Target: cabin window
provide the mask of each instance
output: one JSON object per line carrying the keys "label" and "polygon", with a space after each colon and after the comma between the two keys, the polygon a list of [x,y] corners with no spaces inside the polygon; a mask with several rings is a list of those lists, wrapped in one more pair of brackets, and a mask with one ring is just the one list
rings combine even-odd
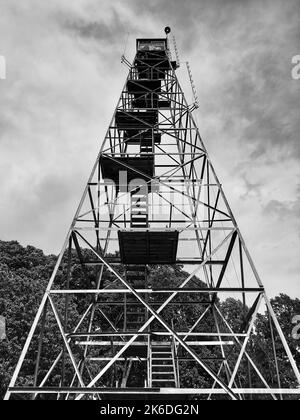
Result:
{"label": "cabin window", "polygon": [[164,51],[165,49],[165,42],[163,41],[140,41],[138,47],[139,51]]}

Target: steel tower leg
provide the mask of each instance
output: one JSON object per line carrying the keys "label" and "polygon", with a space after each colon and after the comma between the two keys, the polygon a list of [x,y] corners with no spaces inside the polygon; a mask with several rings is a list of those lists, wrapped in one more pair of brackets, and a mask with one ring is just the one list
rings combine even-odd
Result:
{"label": "steel tower leg", "polygon": [[[197,395],[207,399],[221,398],[239,400],[265,395],[272,399],[299,394],[300,374],[250,255],[201,137],[192,113],[195,107],[188,105],[176,74],[177,65],[171,59],[166,39],[138,40],[136,57],[131,65],[124,57],[123,61],[129,68],[129,73],[100,151],[60,255],[12,378],[5,399],[28,394],[33,398],[94,399],[119,398],[123,395],[175,395],[190,398]],[[277,334],[282,343],[295,379],[295,386],[288,389],[272,387],[253,358],[249,344],[255,332],[256,320],[264,302],[267,306],[274,325],[273,338]],[[224,297],[240,298],[244,325],[233,326],[224,312]],[[24,364],[32,350],[37,353],[37,362],[32,372],[33,382],[24,388],[19,382]],[[48,321],[50,325],[55,352],[41,381],[41,360],[47,349]],[[197,370],[204,386],[188,387],[184,373],[187,364]],[[248,383],[249,368],[255,378]],[[32,349],[40,332],[36,350]],[[280,384],[280,365],[276,365]]]}

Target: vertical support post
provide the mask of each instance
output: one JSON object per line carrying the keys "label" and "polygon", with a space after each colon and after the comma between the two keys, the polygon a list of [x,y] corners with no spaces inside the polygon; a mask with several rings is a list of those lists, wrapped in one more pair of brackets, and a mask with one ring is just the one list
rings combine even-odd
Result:
{"label": "vertical support post", "polygon": [[280,337],[287,355],[293,370],[298,382],[298,383],[300,387],[300,373],[292,354],[285,337],[283,333],[282,329],[278,321],[275,313],[270,301],[266,295],[265,293],[265,300],[270,314],[276,328]]}
{"label": "vertical support post", "polygon": [[[70,286],[71,271],[72,249],[72,245],[73,241],[72,238],[72,234],[69,239],[68,255],[67,266],[66,287],[67,290],[69,290]],[[67,331],[69,310],[69,302],[70,298],[69,294],[66,294],[65,297],[64,321],[64,330]],[[61,380],[62,386],[65,386],[66,363],[66,350],[64,346],[63,350],[62,359],[62,376]]]}
{"label": "vertical support post", "polygon": [[[38,383],[38,377],[41,357],[43,345],[43,340],[45,329],[46,318],[47,318],[48,301],[46,301],[41,321],[41,329],[38,341],[38,348],[36,364],[34,378],[34,387],[36,387]],[[35,399],[35,395],[33,393],[32,398]]]}

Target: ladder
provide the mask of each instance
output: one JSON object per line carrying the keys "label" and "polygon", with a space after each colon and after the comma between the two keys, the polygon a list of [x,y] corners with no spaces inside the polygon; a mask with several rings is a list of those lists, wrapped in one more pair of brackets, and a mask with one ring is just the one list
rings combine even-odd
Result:
{"label": "ladder", "polygon": [[194,98],[194,106],[193,104],[194,109],[198,109],[199,107],[199,101],[197,92],[195,84],[193,79],[192,72],[189,62],[186,62],[186,64],[190,81],[193,94]]}
{"label": "ladder", "polygon": [[175,35],[173,35],[172,38],[174,48],[176,57],[177,65],[179,68],[180,66],[180,60],[179,53],[176,40]]}
{"label": "ladder", "polygon": [[[139,330],[145,323],[147,319],[147,310],[138,300],[135,296],[129,297],[128,298],[126,294],[124,303],[125,307],[124,316],[124,331],[131,332],[135,332]],[[144,266],[140,266],[137,265],[133,266],[126,266],[126,279],[129,284],[135,289],[145,289],[147,286],[147,268]]]}
{"label": "ladder", "polygon": [[142,187],[144,188],[138,188],[131,193],[131,228],[148,228],[149,224],[148,223],[148,190],[142,191],[148,188]]}
{"label": "ladder", "polygon": [[174,350],[172,346],[172,340],[164,342],[155,342],[151,343],[150,350],[150,387],[160,388],[167,387],[167,388],[178,387],[177,373],[176,366]]}

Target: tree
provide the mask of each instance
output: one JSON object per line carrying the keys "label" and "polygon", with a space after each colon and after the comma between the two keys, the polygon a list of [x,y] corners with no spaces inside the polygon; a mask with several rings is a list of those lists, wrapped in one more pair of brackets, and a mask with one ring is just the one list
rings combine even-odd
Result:
{"label": "tree", "polygon": [[[7,338],[0,342],[0,398],[3,397],[39,306],[57,259],[54,255],[45,256],[42,251],[30,246],[24,248],[17,241],[7,242],[0,241],[0,314],[6,318],[7,330]],[[262,369],[263,376],[277,388],[276,366],[273,360],[272,334],[268,313],[258,315],[253,337],[250,342],[251,354],[254,360]],[[163,311],[162,315],[165,321],[177,330],[189,331],[207,306],[207,294],[189,295],[179,294],[174,300],[175,305],[171,305]],[[300,301],[283,294],[271,300],[273,307],[298,365],[300,365],[299,343],[292,338],[292,318],[300,313]],[[40,378],[41,380],[49,368],[49,363],[56,358],[61,348],[57,326],[53,314],[49,311],[47,315],[47,326],[44,333],[45,338],[40,367]],[[189,275],[182,266],[150,266],[149,271],[149,285],[156,287],[173,287],[182,283]],[[212,379],[192,361],[181,363],[181,387],[208,387]],[[244,316],[247,310],[241,301],[230,298],[223,302],[216,301],[226,319],[235,332],[240,329],[244,321]],[[76,287],[94,286],[98,275],[98,268],[90,267],[83,270],[74,251],[71,255],[72,281]],[[296,386],[295,378],[289,366],[281,341],[275,335],[275,342],[282,387]],[[67,328],[70,332],[89,304],[91,297],[75,296],[69,300],[70,314]],[[37,336],[35,336],[27,358],[23,366],[20,385],[32,385],[36,358]],[[102,307],[119,328],[122,328],[123,321],[122,316],[123,310],[122,306],[104,305]],[[215,319],[209,311],[202,324],[195,329],[196,332],[215,331]],[[64,286],[68,261],[65,254],[58,275],[58,288]],[[141,364],[135,366],[130,386],[137,386],[138,382],[132,383],[143,378],[145,366]],[[205,359],[215,358],[219,351],[203,349],[201,355]],[[96,322],[104,332],[109,326],[100,315],[96,315]],[[64,311],[65,300],[57,298],[56,304],[61,317]],[[241,374],[247,384],[248,378],[248,364],[243,363]],[[195,276],[191,281],[194,287],[204,288],[205,284]],[[160,294],[149,296],[149,303],[164,301]],[[52,385],[57,384],[61,379],[59,369],[52,379]],[[69,381],[72,376],[71,365],[66,363],[66,376]],[[104,274],[104,285],[110,281],[111,273],[105,269]],[[227,358],[234,364],[237,354],[231,351]],[[92,257],[89,250],[81,250],[84,258]],[[104,385],[110,386],[110,376],[105,376]],[[159,322],[155,321],[154,328],[164,330]],[[213,370],[217,370],[213,361],[207,362]],[[74,346],[75,353],[80,357],[80,349]],[[122,275],[124,271],[121,266],[118,272]],[[105,347],[102,351],[103,355],[108,351]],[[181,357],[187,353],[181,349]],[[91,366],[92,370],[99,367]]]}

